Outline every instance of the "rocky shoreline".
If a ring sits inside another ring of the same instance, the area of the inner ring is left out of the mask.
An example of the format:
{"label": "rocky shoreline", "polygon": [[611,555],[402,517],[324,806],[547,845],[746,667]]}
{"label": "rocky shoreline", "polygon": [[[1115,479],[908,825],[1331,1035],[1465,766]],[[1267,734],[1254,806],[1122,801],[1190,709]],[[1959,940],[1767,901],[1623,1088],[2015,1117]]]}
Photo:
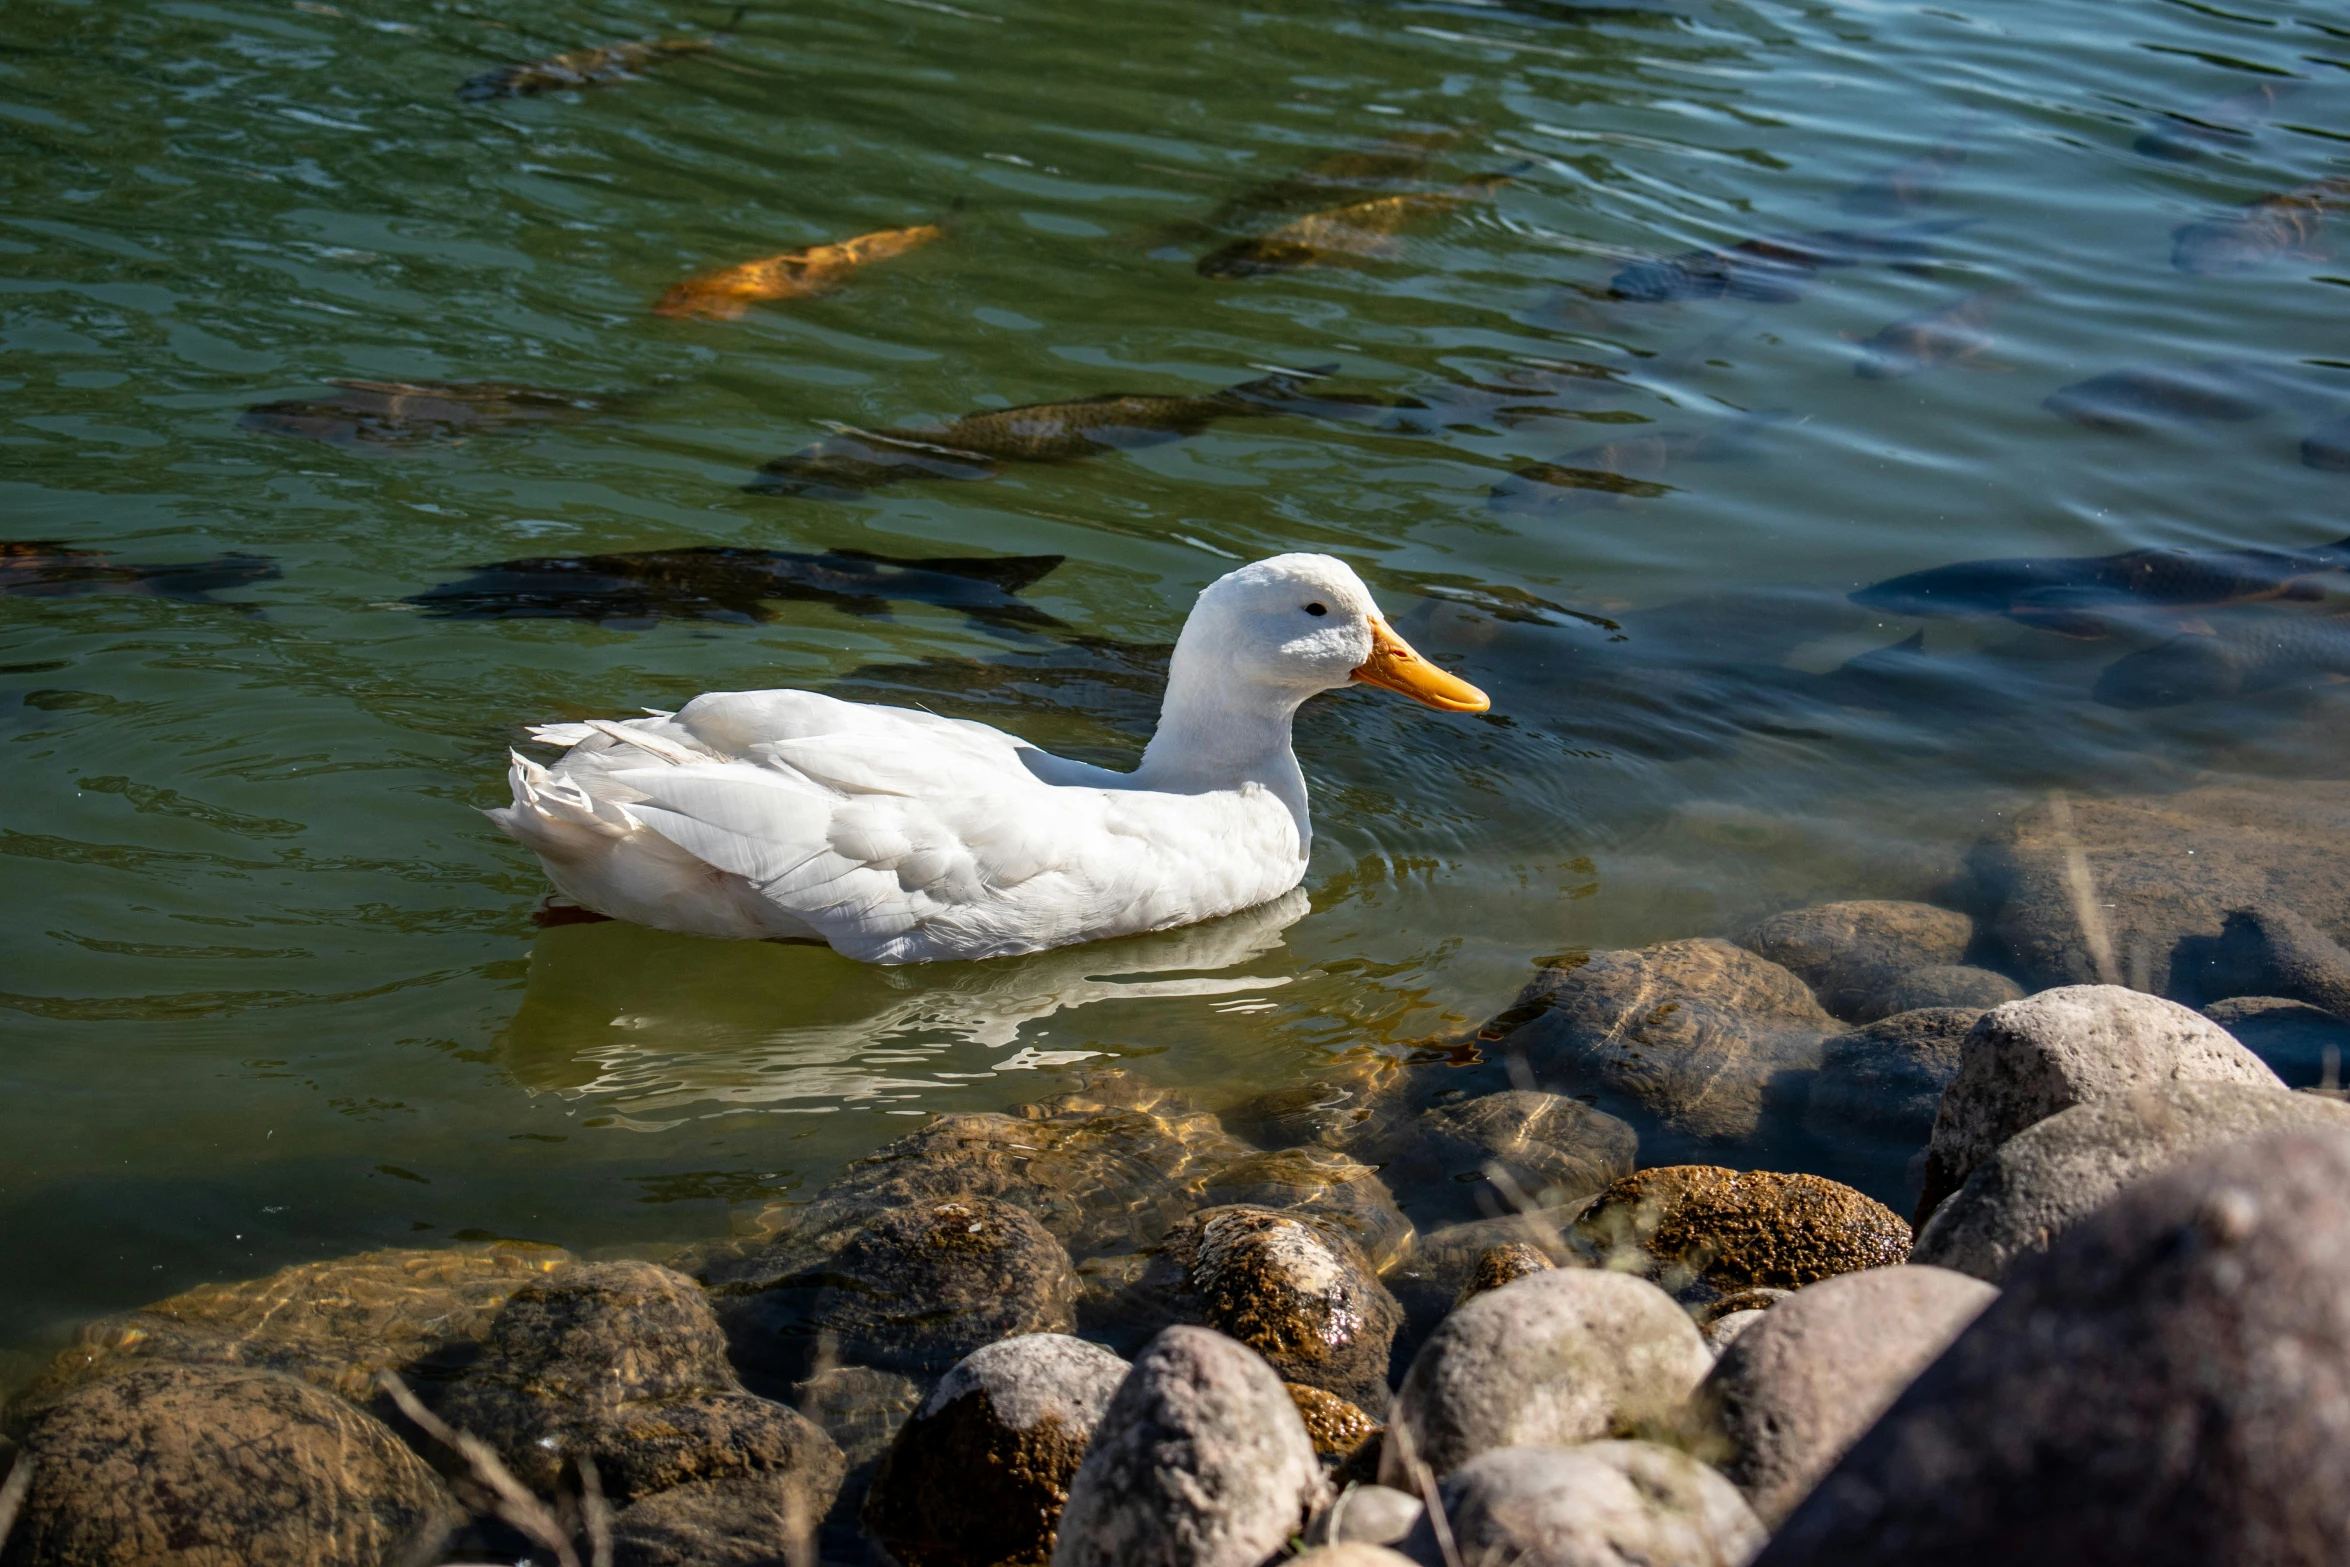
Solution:
{"label": "rocky shoreline", "polygon": [[1327,1567],[2137,1560],[2330,1561],[2350,1537],[2350,1501],[2331,1483],[2350,1413],[2350,1125],[2327,1062],[2350,1031],[2350,960],[2326,933],[2350,916],[2350,885],[2304,847],[2350,811],[2342,786],[2288,784],[2028,813],[1977,856],[1973,891],[1938,904],[1871,900],[1785,911],[1741,932],[1553,960],[1474,1036],[1408,1060],[1365,1053],[1219,1114],[1124,1071],[1083,1074],[1017,1114],[945,1114],[850,1166],[810,1202],[771,1205],[745,1232],[663,1260],[591,1260],[519,1243],[371,1253],[194,1291],[91,1325],[0,1421],[0,1564],[557,1562],[1250,1567],[1292,1555]]}

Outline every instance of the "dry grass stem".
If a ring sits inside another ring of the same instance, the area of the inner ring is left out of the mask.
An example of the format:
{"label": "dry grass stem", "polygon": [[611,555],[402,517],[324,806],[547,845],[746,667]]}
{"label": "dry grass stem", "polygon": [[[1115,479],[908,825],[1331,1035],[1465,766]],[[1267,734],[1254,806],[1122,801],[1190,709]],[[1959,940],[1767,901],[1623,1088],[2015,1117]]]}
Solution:
{"label": "dry grass stem", "polygon": [[409,1420],[463,1457],[477,1482],[494,1498],[493,1510],[500,1519],[555,1555],[557,1567],[581,1567],[576,1550],[552,1511],[516,1480],[485,1442],[469,1434],[454,1430],[422,1404],[395,1373],[384,1372],[378,1383]]}

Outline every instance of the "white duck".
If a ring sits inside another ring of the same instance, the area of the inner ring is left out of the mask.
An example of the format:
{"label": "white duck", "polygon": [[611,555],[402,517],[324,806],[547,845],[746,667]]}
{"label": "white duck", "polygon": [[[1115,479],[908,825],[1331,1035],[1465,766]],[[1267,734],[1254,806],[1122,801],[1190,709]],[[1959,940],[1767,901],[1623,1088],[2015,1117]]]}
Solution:
{"label": "white duck", "polygon": [[1135,772],[1125,774],[1054,756],[985,724],[790,690],[706,693],[672,715],[536,727],[536,739],[568,748],[551,769],[514,755],[511,805],[486,814],[538,855],[555,886],[594,911],[658,928],[719,937],[820,939],[848,957],[884,964],[988,958],[1185,925],[1247,909],[1288,892],[1303,879],[1312,835],[1305,782],[1291,748],[1292,716],[1308,697],[1358,681],[1393,689],[1441,711],[1484,712],[1485,694],[1420,658],[1387,624],[1363,582],[1345,563],[1321,554],[1288,554],[1256,562],[1220,578],[1200,593],[1174,650],[1159,726]]}

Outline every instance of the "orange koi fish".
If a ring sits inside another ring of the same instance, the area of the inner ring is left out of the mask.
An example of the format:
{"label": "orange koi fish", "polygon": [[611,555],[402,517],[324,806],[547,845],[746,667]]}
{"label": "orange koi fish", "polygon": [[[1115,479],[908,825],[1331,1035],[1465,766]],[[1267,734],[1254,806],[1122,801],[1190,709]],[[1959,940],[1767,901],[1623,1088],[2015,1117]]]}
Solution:
{"label": "orange koi fish", "polygon": [[873,232],[841,242],[801,248],[706,273],[670,287],[652,307],[658,315],[723,320],[740,319],[751,303],[804,296],[835,286],[848,272],[869,263],[895,257],[940,237],[944,231],[934,224]]}

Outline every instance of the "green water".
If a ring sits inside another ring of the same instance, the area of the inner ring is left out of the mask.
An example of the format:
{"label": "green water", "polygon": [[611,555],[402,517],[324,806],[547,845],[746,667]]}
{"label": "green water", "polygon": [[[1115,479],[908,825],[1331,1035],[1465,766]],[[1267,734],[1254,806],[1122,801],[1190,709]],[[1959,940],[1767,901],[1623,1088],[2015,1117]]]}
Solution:
{"label": "green water", "polygon": [[[706,32],[715,14],[658,4],[33,2],[0,22],[0,539],[60,541],[137,564],[263,554],[281,575],[200,604],[154,596],[0,597],[0,918],[0,1382],[26,1369],[88,1315],[308,1257],[487,1233],[656,1252],[826,1175],[931,1110],[1005,1107],[1053,1090],[1058,1061],[1124,1059],[1222,1102],[1303,1076],[1333,1051],[1442,1035],[1504,1005],[1537,955],[1706,933],[1818,897],[1927,894],[2015,798],[2044,788],[2154,788],[2205,772],[2339,772],[2343,709],[2325,689],[2133,713],[2085,697],[2113,651],[1995,622],[1931,622],[1928,675],[1873,703],[1825,699],[1802,683],[1917,629],[1842,602],[1860,583],[1965,557],[2338,539],[2349,477],[2300,465],[2296,443],[2350,389],[2344,263],[2297,255],[2236,278],[2173,271],[2172,226],[2350,165],[2350,32],[2314,3],[1573,6],[1546,2],[1201,4],[890,0],[757,8],[725,50],[607,89],[469,106],[451,91],[481,68],[591,42]],[[1367,690],[1316,701],[1298,727],[1318,820],[1308,912],[986,965],[880,972],[807,948],[699,942],[612,924],[535,930],[539,868],[483,820],[524,723],[674,705],[701,690],[798,683],[982,717],[1097,761],[1132,759],[1148,731],[1151,655],[1068,643],[1170,641],[1193,592],[1237,560],[1302,547],[1353,561],[1415,641],[1493,691],[1495,719],[1441,717]],[[759,625],[429,619],[399,600],[492,559],[702,544],[1068,558],[1025,597],[1068,628],[1021,640],[915,604],[878,619],[799,602]],[[1422,411],[1228,421],[1192,439],[972,484],[915,481],[847,502],[744,493],[756,465],[826,434],[1105,391],[1203,392],[1281,366],[1330,364],[1330,389]],[[1233,282],[1197,274],[1218,206],[1339,151],[1449,128],[1422,189],[1509,170],[1506,187],[1409,228],[1389,258]],[[1823,272],[1798,303],[1623,303],[1599,297],[1623,258],[1827,228],[1873,227],[1837,202],[1874,171],[1954,140],[1966,157],[1922,220],[1957,220],[1921,271],[1874,264]],[[609,412],[397,455],[243,431],[239,411],[340,377],[511,381],[620,399]],[[681,276],[777,250],[943,217],[950,236],[842,287],[723,324],[656,319],[647,304]],[[2061,421],[2039,399],[2101,370],[2242,358],[2282,386],[2264,418],[2119,437]],[[1662,496],[1532,517],[1488,506],[1508,470],[1631,433],[1721,431],[1750,411],[1731,460],[1673,466]],[[2014,282],[1983,363],[1884,383],[1855,377],[1853,341],[1914,310]],[[2150,119],[2288,78],[2298,88],[2253,135],[2176,164],[2132,150]],[[1478,394],[1532,360],[1612,368],[1547,395]],[[1607,620],[1489,614],[1497,590]]]}

